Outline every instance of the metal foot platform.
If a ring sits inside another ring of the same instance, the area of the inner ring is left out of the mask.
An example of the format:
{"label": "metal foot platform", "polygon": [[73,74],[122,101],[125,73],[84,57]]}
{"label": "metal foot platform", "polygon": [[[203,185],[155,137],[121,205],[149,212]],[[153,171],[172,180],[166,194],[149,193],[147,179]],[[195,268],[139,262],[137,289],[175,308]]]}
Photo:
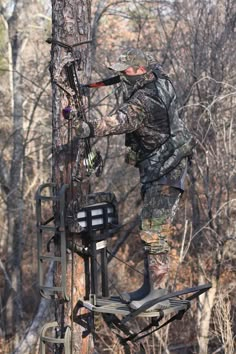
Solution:
{"label": "metal foot platform", "polygon": [[[131,309],[128,304],[125,304],[120,301],[109,299],[102,299],[97,298],[96,305],[91,304],[91,302],[87,301],[80,301],[80,305],[91,311],[99,313],[105,313],[126,316],[130,315],[134,310]],[[160,309],[149,311],[145,311],[138,314],[138,317],[154,317],[159,316],[160,312],[163,312],[165,315],[182,310],[187,310],[190,306],[190,301],[178,299],[170,299],[170,307],[164,309]]]}
{"label": "metal foot platform", "polygon": [[[191,301],[195,299],[211,288],[211,284],[205,284],[196,287],[186,288],[180,291],[173,292],[149,301],[145,303],[139,308],[135,310],[130,307],[129,304],[123,302],[116,297],[114,298],[101,298],[91,295],[89,300],[79,300],[76,306],[75,317],[78,309],[83,307],[87,309],[92,313],[102,313],[104,319],[109,327],[110,328],[117,328],[126,335],[126,338],[119,336],[120,340],[123,345],[129,341],[136,342],[148,335],[162,328],[175,320],[181,320],[186,311],[191,307]],[[139,317],[150,319],[150,323],[139,332],[134,333],[127,327],[127,323]],[[170,306],[166,308],[150,310],[157,304],[165,300],[169,300]],[[81,315],[77,315],[78,322]]]}
{"label": "metal foot platform", "polygon": [[[96,312],[113,314],[117,314],[125,316],[122,323],[125,323],[132,319],[136,317],[155,317],[159,315],[161,310],[165,315],[184,310],[188,310],[191,304],[191,300],[195,299],[210,288],[212,284],[203,285],[191,288],[186,288],[182,290],[167,294],[158,298],[151,300],[144,304],[139,308],[135,310],[121,300],[111,298],[107,299],[101,298],[95,296],[90,298],[90,301],[83,300],[79,300],[80,306],[84,307],[91,311]],[[170,300],[170,307],[161,309],[157,309],[150,311],[149,309],[165,300]],[[182,300],[181,296],[193,294]]]}

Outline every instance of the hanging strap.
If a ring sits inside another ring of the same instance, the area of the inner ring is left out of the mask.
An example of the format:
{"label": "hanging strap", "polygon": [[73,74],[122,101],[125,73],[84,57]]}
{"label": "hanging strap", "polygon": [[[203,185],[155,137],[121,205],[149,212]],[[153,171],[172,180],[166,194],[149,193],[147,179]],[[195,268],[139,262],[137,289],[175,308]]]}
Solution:
{"label": "hanging strap", "polygon": [[[176,320],[181,320],[185,312],[189,309],[190,305],[189,305],[187,309],[181,310],[176,314],[173,316],[168,320],[161,325],[160,326],[158,325],[159,317],[156,321],[155,319],[155,323],[152,322],[152,323],[144,328],[139,332],[132,335],[128,337],[123,339],[124,342],[130,341],[132,342],[136,342],[148,336],[166,326],[172,322]],[[155,326],[159,326],[158,327],[151,331],[140,336],[139,335],[147,331],[153,327]],[[164,312],[162,317],[163,319],[164,314]]]}

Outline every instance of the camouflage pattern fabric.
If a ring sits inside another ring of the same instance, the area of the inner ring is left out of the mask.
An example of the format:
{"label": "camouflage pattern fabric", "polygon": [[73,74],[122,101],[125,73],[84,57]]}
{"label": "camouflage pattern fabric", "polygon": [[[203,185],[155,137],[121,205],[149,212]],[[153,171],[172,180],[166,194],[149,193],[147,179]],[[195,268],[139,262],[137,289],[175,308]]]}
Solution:
{"label": "camouflage pattern fabric", "polygon": [[116,113],[105,117],[96,121],[90,122],[89,126],[82,126],[78,127],[78,135],[83,138],[88,136],[102,136],[126,133],[126,145],[136,153],[136,165],[140,170],[141,182],[144,183],[157,180],[171,171],[176,168],[183,158],[190,155],[195,143],[191,135],[178,115],[175,92],[172,84],[166,75],[162,73],[159,69],[154,69],[143,75],[135,76],[135,82],[128,83],[121,77],[122,85],[128,88],[128,94],[125,98],[125,102],[120,106]]}
{"label": "camouflage pattern fabric", "polygon": [[166,288],[169,268],[169,250],[168,239],[174,234],[174,227],[172,226],[172,222],[178,207],[179,201],[182,193],[179,189],[165,185],[159,185],[157,181],[143,186],[142,190],[143,192],[144,206],[141,215],[141,229],[140,236],[145,245],[144,248],[148,254],[149,260],[150,279],[153,289]]}
{"label": "camouflage pattern fabric", "polygon": [[98,193],[93,193],[86,195],[86,198],[85,205],[90,205],[94,204],[103,203],[105,202],[111,204],[115,207],[115,211],[116,210],[118,209],[118,205],[116,197],[114,193],[110,192],[96,192]]}
{"label": "camouflage pattern fabric", "polygon": [[140,235],[142,240],[146,243],[147,251],[155,254],[169,251],[169,247],[167,242],[168,238],[172,236],[174,231],[172,224],[173,219],[177,210],[180,198],[182,193],[179,189],[164,185],[159,185],[157,181],[143,186],[143,196],[144,204],[141,215],[141,231]]}
{"label": "camouflage pattern fabric", "polygon": [[162,253],[154,254],[150,254],[149,257],[149,269],[150,279],[153,289],[166,288],[167,286],[168,275],[169,269],[169,260],[168,253],[164,252]]}
{"label": "camouflage pattern fabric", "polygon": [[137,67],[141,66],[148,67],[156,61],[153,55],[149,52],[144,52],[140,49],[134,48],[130,48],[120,55],[117,62],[109,66],[109,68],[115,71],[120,72],[124,71],[125,70],[130,67]]}
{"label": "camouflage pattern fabric", "polygon": [[146,159],[142,164],[143,165],[139,165],[140,179],[142,184],[147,184],[154,180],[158,179],[154,176],[156,176],[157,172],[159,177],[158,180],[158,184],[171,186],[180,189],[184,191],[185,187],[184,189],[185,178],[187,174],[188,161],[187,158],[183,158],[177,166],[166,173],[166,174],[162,175],[161,172],[163,167],[160,164],[159,169],[160,167],[159,172],[157,170],[158,167],[156,167],[156,171],[152,172],[154,167],[152,164],[152,156],[150,159]]}
{"label": "camouflage pattern fabric", "polygon": [[87,138],[91,136],[91,129],[94,129],[90,127],[92,126],[91,125],[84,121],[78,119],[74,119],[73,122],[72,128],[75,129],[77,136],[81,137],[82,138]]}

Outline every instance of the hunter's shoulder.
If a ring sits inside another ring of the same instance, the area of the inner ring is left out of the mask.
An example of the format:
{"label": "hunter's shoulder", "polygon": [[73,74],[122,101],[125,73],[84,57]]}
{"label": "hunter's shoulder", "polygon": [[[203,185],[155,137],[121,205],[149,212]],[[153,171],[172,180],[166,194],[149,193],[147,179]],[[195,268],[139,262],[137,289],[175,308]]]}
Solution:
{"label": "hunter's shoulder", "polygon": [[151,69],[157,81],[158,79],[161,80],[170,80],[170,78],[166,71],[164,69],[160,64],[156,63],[157,64],[152,65]]}

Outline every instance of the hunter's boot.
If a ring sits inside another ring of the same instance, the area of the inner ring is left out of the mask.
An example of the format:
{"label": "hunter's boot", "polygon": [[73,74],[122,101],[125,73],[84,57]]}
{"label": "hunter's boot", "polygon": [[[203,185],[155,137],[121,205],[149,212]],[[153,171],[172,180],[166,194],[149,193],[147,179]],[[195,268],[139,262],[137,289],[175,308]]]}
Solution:
{"label": "hunter's boot", "polygon": [[[136,309],[140,307],[144,304],[159,297],[166,295],[168,292],[166,288],[167,284],[168,273],[169,267],[169,259],[168,255],[169,251],[169,247],[165,236],[159,236],[159,241],[154,243],[146,243],[144,248],[147,253],[148,263],[149,285],[149,292],[143,298],[135,300],[130,302],[130,307]],[[169,300],[165,300],[151,307],[146,311],[150,311],[156,309],[162,309],[169,308],[170,304]]]}
{"label": "hunter's boot", "polygon": [[122,301],[123,299],[126,303],[130,303],[132,301],[136,300],[140,300],[149,294],[150,290],[150,283],[149,266],[148,255],[146,251],[144,253],[144,269],[143,282],[142,286],[138,289],[132,292],[122,293],[121,295]]}

